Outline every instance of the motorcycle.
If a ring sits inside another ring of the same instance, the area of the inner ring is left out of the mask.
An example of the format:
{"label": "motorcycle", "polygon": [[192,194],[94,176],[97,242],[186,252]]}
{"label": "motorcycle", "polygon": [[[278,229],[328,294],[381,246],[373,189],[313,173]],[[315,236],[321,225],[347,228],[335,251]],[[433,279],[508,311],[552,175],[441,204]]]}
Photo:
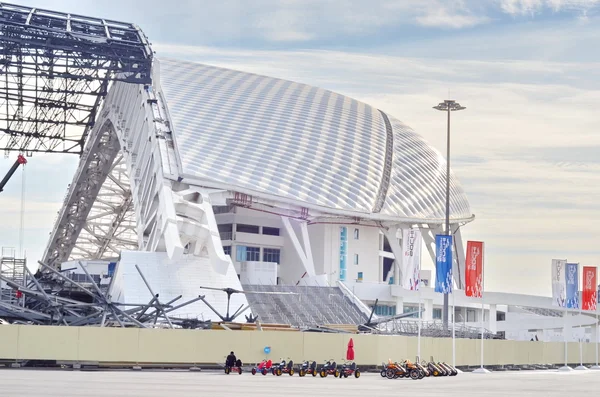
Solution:
{"label": "motorcycle", "polygon": [[303,377],[308,374],[313,376],[314,378],[317,374],[317,364],[315,360],[311,363],[308,361],[304,361],[301,366],[299,372],[299,377]]}

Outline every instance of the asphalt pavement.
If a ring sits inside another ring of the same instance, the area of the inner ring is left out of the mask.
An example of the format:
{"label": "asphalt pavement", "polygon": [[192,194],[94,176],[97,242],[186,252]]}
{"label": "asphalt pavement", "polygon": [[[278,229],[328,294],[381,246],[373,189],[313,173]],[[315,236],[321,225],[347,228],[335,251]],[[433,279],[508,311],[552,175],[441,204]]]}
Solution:
{"label": "asphalt pavement", "polygon": [[414,397],[443,396],[477,397],[494,396],[531,396],[556,397],[589,396],[600,390],[600,371],[593,371],[562,373],[555,371],[536,371],[502,372],[487,374],[462,373],[455,377],[427,378],[420,380],[401,379],[389,380],[372,373],[364,374],[359,378],[337,379],[331,376],[324,378],[308,376],[301,378],[297,374],[293,376],[253,375],[249,373],[226,375],[222,372],[210,371],[199,372],[146,370],[140,371],[127,370],[115,371],[84,371],[5,369],[0,371],[0,394],[4,396],[58,396],[63,397],[80,396],[169,397],[192,396],[226,396],[247,397],[276,395],[281,397],[354,396],[389,396],[401,394]]}

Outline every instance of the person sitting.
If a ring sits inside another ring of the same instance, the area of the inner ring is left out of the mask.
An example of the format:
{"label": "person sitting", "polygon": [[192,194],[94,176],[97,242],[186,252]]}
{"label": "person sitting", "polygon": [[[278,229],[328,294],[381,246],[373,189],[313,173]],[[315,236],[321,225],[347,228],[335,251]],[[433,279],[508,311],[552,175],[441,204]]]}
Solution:
{"label": "person sitting", "polygon": [[235,366],[237,360],[235,355],[233,351],[227,356],[226,361],[226,366],[231,368]]}
{"label": "person sitting", "polygon": [[242,367],[242,361],[239,359],[238,358],[235,362],[236,367]]}

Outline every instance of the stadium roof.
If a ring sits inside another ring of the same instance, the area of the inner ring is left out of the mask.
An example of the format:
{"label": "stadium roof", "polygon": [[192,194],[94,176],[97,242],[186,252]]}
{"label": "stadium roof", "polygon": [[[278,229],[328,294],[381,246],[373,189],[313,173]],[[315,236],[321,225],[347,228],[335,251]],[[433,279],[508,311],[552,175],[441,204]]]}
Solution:
{"label": "stadium roof", "polygon": [[[181,178],[206,186],[230,190],[317,209],[323,213],[342,214],[377,220],[392,220],[439,221],[445,217],[445,159],[409,127],[381,111],[357,100],[323,89],[280,79],[189,62],[162,59],[154,65],[160,69],[160,85],[165,96],[172,125]],[[457,179],[451,174],[451,216],[454,221],[471,220],[472,216],[467,198]]]}

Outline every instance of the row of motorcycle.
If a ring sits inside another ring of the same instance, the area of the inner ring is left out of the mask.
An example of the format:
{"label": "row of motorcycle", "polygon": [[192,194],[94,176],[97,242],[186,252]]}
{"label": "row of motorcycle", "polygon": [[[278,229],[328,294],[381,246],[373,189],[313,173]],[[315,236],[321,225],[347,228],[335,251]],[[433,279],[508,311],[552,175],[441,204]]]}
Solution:
{"label": "row of motorcycle", "polygon": [[406,360],[400,363],[389,360],[387,364],[383,363],[383,368],[380,372],[381,376],[389,379],[408,378],[415,380],[423,379],[425,377],[455,376],[459,373],[453,366],[443,362],[434,362],[433,359],[431,361],[413,362]]}
{"label": "row of motorcycle", "polygon": [[349,362],[339,365],[333,360],[329,360],[319,367],[315,361],[305,361],[295,370],[293,360],[287,360],[282,359],[279,363],[274,363],[270,360],[264,360],[251,369],[252,376],[258,373],[265,375],[269,373],[278,376],[285,374],[292,376],[297,372],[300,377],[304,377],[308,375],[315,377],[318,375],[322,378],[332,375],[337,378],[347,378],[353,376],[358,379],[361,374],[355,362]]}

